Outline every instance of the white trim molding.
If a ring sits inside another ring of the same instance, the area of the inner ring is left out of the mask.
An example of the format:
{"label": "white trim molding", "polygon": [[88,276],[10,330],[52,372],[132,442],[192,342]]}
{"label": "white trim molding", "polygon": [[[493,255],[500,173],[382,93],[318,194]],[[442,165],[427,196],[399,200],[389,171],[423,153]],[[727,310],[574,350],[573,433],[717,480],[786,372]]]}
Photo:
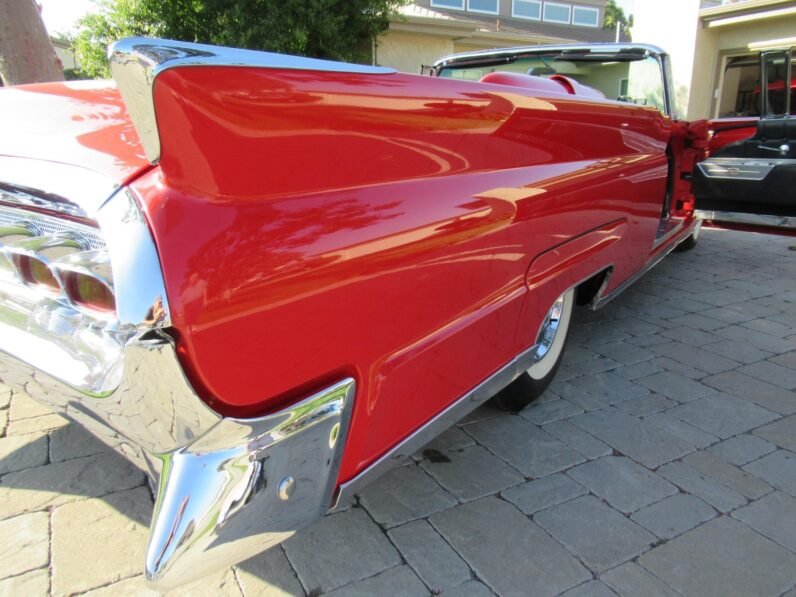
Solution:
{"label": "white trim molding", "polygon": [[[564,4],[556,2],[549,2],[545,1],[543,9],[543,19],[545,22],[570,25],[572,16],[572,5],[568,4]],[[562,8],[566,9],[568,15],[567,20],[556,19],[548,18],[547,13],[547,9],[549,7]]]}
{"label": "white trim molding", "polygon": [[[542,20],[542,0],[512,0],[512,17],[527,20],[538,21]],[[519,14],[517,11],[517,4],[524,5],[536,5],[538,12],[538,17],[533,17],[525,15]]]}
{"label": "white trim molding", "polygon": [[[586,27],[596,28],[600,26],[600,10],[595,7],[591,7],[576,5],[574,5],[571,15],[571,19],[572,25]],[[593,25],[590,21],[589,23],[577,22],[577,16],[579,12],[583,15],[584,14],[594,15]]]}

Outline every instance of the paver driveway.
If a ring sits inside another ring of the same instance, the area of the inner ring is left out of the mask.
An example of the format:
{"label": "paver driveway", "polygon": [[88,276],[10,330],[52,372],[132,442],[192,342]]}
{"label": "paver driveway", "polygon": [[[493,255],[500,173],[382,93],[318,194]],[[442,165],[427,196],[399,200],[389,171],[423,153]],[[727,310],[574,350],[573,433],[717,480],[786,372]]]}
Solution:
{"label": "paver driveway", "polygon": [[[598,313],[579,312],[559,376],[540,402],[518,415],[501,414],[484,406],[364,492],[357,502],[259,557],[182,590],[180,594],[246,594],[421,595],[436,592],[457,596],[504,595],[769,595],[796,594],[796,251],[789,250],[796,240],[707,229],[696,251],[670,256],[626,294]],[[0,595],[91,594],[144,594],[141,566],[151,502],[142,474],[75,427],[25,398],[0,388],[0,579]]]}

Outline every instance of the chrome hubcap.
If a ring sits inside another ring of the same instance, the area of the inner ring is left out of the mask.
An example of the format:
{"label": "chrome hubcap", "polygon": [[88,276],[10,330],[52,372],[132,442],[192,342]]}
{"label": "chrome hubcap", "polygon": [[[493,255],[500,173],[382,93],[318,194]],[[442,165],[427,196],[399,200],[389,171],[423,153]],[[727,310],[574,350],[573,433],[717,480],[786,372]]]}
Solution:
{"label": "chrome hubcap", "polygon": [[538,362],[544,358],[548,353],[554,341],[559,328],[560,319],[564,308],[564,294],[553,305],[547,314],[537,339],[537,348],[534,357],[534,362]]}

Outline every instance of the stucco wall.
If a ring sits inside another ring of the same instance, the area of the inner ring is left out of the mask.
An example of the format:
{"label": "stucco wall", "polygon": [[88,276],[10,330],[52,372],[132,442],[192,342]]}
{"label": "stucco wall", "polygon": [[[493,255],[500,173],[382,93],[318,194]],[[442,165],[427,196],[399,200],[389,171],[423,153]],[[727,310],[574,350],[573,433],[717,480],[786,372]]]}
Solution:
{"label": "stucco wall", "polygon": [[376,51],[376,61],[379,65],[393,67],[400,71],[419,75],[421,65],[432,65],[437,59],[454,52],[454,44],[452,38],[389,30],[379,38]]}
{"label": "stucco wall", "polygon": [[715,117],[716,105],[714,94],[718,87],[724,57],[736,53],[750,53],[750,44],[758,44],[795,37],[796,33],[796,15],[788,15],[751,22],[712,28],[698,26],[696,41],[697,52],[695,56],[688,112],[688,119],[710,118]]}

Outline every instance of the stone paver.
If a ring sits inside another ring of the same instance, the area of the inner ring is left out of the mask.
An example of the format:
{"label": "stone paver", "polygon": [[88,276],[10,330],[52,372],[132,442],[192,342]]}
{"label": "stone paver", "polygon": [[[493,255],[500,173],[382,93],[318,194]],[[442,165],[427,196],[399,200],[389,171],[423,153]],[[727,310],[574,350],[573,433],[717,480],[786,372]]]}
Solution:
{"label": "stone paver", "polygon": [[736,370],[704,378],[703,383],[724,392],[753,402],[770,411],[781,414],[791,414],[796,413],[796,393],[744,374]]}
{"label": "stone paver", "polygon": [[7,578],[0,581],[0,596],[4,597],[29,596],[47,595],[50,583],[48,570],[44,569],[32,571],[22,575]]}
{"label": "stone paver", "polygon": [[665,371],[638,380],[638,383],[646,386],[652,390],[679,402],[687,402],[716,393],[715,390],[699,382],[687,378],[669,371]]}
{"label": "stone paver", "polygon": [[566,444],[588,459],[594,459],[611,453],[612,449],[604,443],[598,440],[593,436],[583,431],[568,421],[557,421],[543,426],[542,429]]}
{"label": "stone paver", "polygon": [[0,578],[11,576],[16,576],[35,569],[46,567],[49,561],[49,546],[48,535],[49,517],[46,512],[35,512],[0,521],[0,574]]}
{"label": "stone paver", "polygon": [[727,487],[720,482],[683,463],[678,462],[665,465],[658,470],[659,474],[678,486],[684,491],[700,498],[721,512],[727,512],[746,504],[747,500],[741,495]]}
{"label": "stone paver", "polygon": [[644,555],[639,559],[639,563],[676,590],[686,595],[697,595],[705,597],[725,597],[729,595],[779,595],[796,584],[796,555],[769,540],[737,521],[724,517],[709,522],[676,538]]}
{"label": "stone paver", "polygon": [[248,595],[261,595],[265,597],[276,597],[282,595],[292,595],[299,596],[304,592],[294,570],[291,567],[281,546],[276,546],[242,563],[236,567],[236,576],[243,594]]}
{"label": "stone paver", "polygon": [[607,408],[602,410],[576,416],[571,419],[573,423],[625,455],[650,468],[655,468],[664,463],[680,458],[695,449],[693,445],[670,433],[643,420],[629,415],[615,408]]}
{"label": "stone paver", "polygon": [[39,432],[0,438],[0,475],[7,473],[35,467],[46,464],[48,459],[48,435]]}
{"label": "stone paver", "polygon": [[778,450],[770,454],[743,467],[745,471],[749,472],[765,481],[771,485],[788,493],[796,498],[796,454],[785,450]]}
{"label": "stone paver", "polygon": [[536,514],[534,520],[584,562],[593,571],[602,572],[632,559],[644,552],[656,541],[654,536],[593,496],[584,496],[571,501],[548,509]]}
{"label": "stone paver", "polygon": [[371,597],[375,595],[393,595],[399,597],[426,597],[431,594],[408,566],[399,566],[388,570],[366,579],[351,584],[328,593],[329,597]]}
{"label": "stone paver", "polygon": [[[511,505],[493,497],[458,506],[431,516],[431,522],[472,567],[478,576],[500,595],[554,594],[563,592],[591,578],[591,574],[570,554],[542,530]],[[534,554],[522,560],[522,566],[517,565],[518,554]]]}
{"label": "stone paver", "polygon": [[637,596],[676,597],[677,593],[645,569],[634,562],[628,562],[603,574],[600,579],[620,595]]}
{"label": "stone paver", "polygon": [[758,499],[771,491],[771,487],[761,480],[737,467],[722,460],[707,452],[695,452],[682,459],[684,463],[720,482],[727,487],[750,500]]}
{"label": "stone paver", "polygon": [[84,497],[97,497],[142,485],[144,481],[144,474],[120,456],[107,451],[101,454],[43,466],[3,475],[0,487],[0,519],[31,511],[40,510]]}
{"label": "stone paver", "polygon": [[683,494],[677,494],[636,512],[631,515],[631,519],[663,539],[670,539],[716,516],[716,511],[701,500],[691,495]]}
{"label": "stone paver", "polygon": [[[483,405],[325,519],[260,555],[168,593],[164,596],[440,595],[475,597],[514,595],[602,596],[607,595],[796,595],[796,265],[791,239],[706,229],[694,252],[671,255],[623,295],[598,312],[576,309],[564,362],[545,396],[517,416]],[[143,552],[152,505],[143,474],[76,425],[3,385],[0,379],[0,596],[85,594],[95,597],[157,595],[142,578]]]}
{"label": "stone paver", "polygon": [[515,505],[526,514],[531,515],[541,510],[573,499],[587,493],[586,488],[562,473],[558,473],[511,488],[501,493],[502,497]]}
{"label": "stone paver", "polygon": [[567,474],[612,506],[625,514],[629,514],[677,493],[678,489],[669,482],[627,458],[609,456],[571,469]]}
{"label": "stone paver", "polygon": [[755,430],[754,435],[768,441],[777,446],[788,450],[792,452],[796,452],[796,415],[794,415],[780,420]]}
{"label": "stone paver", "polygon": [[353,509],[327,517],[292,537],[283,544],[290,563],[300,571],[299,577],[306,591],[328,591],[357,581],[366,579],[401,563],[401,557],[386,536],[361,508]]}
{"label": "stone paver", "polygon": [[796,498],[780,492],[775,492],[758,501],[734,512],[732,516],[746,524],[760,533],[796,553]]}
{"label": "stone paver", "polygon": [[516,416],[505,416],[486,423],[478,423],[467,427],[467,431],[478,441],[495,454],[526,476],[531,477],[540,477],[563,470],[584,461],[583,456],[565,444],[539,428],[528,423],[524,418]]}
{"label": "stone paver", "polygon": [[430,590],[437,592],[460,585],[470,580],[471,574],[469,567],[461,558],[430,525],[427,521],[423,520],[409,523],[393,529],[388,532],[388,536],[407,562]]}
{"label": "stone paver", "polygon": [[746,401],[727,394],[719,394],[694,401],[675,408],[670,411],[672,415],[688,423],[724,439],[744,432],[777,419],[778,415]]}
{"label": "stone paver", "polygon": [[615,597],[616,593],[599,580],[593,580],[570,590],[564,593],[563,597]]}
{"label": "stone paver", "polygon": [[457,500],[449,493],[445,491],[418,465],[411,463],[405,466],[400,466],[387,473],[381,482],[367,487],[360,497],[362,504],[375,521],[387,528],[402,524],[428,515],[456,504]]}
{"label": "stone paver", "polygon": [[464,501],[477,499],[520,483],[525,479],[521,474],[480,445],[473,445],[455,453],[450,453],[448,460],[422,461],[421,465],[426,470],[438,481],[441,486],[461,500]]}
{"label": "stone paver", "polygon": [[774,451],[777,447],[756,436],[747,434],[743,434],[723,441],[708,448],[707,451],[724,461],[737,466],[742,466],[758,458]]}
{"label": "stone paver", "polygon": [[[148,523],[151,516],[152,504],[148,488],[141,487],[132,490],[107,496],[103,499],[82,500],[63,505],[55,509],[53,515],[53,575],[52,580],[54,593],[69,594],[88,590],[111,582],[115,582],[141,573],[143,569],[143,553],[148,535]],[[125,516],[117,516],[116,512],[122,512]],[[103,566],[95,565],[100,560]]]}

